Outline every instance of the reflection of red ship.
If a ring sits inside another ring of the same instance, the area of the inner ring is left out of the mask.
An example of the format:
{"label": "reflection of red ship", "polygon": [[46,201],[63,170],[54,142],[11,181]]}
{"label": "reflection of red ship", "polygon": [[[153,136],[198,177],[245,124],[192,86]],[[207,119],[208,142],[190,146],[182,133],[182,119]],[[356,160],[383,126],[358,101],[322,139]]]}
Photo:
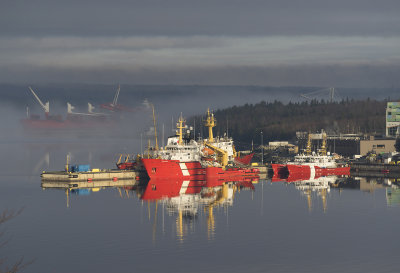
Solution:
{"label": "reflection of red ship", "polygon": [[216,179],[199,180],[181,179],[153,179],[149,180],[143,192],[141,193],[140,198],[143,200],[161,200],[161,199],[177,197],[183,194],[202,194],[202,196],[210,196],[210,191],[206,189],[210,189],[223,186],[224,184],[231,183],[235,184],[238,187],[252,189],[254,190],[254,187],[252,183],[255,180],[251,178],[245,178],[243,177],[233,181],[232,180]]}
{"label": "reflection of red ship", "polygon": [[249,164],[252,158],[253,154],[242,157],[237,156],[232,139],[227,137],[214,139],[212,129],[215,125],[215,118],[209,111],[205,125],[209,128],[209,138],[202,142],[197,142],[193,139],[185,138],[183,134],[183,129],[187,127],[182,124],[185,122],[182,117],[179,118],[177,126],[177,135],[169,138],[166,146],[162,149],[155,148],[149,151],[148,158],[142,158],[135,162],[126,162],[117,164],[119,169],[142,168],[147,174],[150,179],[171,178],[188,179],[207,180],[212,178],[216,178],[228,180],[235,180],[241,177],[258,177],[258,169],[253,169],[245,167],[238,167],[237,163],[241,165]]}
{"label": "reflection of red ship", "polygon": [[67,116],[64,120],[61,115],[51,115],[49,102],[43,103],[31,87],[29,89],[45,112],[45,119],[41,119],[39,115],[32,114],[32,115],[29,114],[29,110],[27,108],[27,118],[20,121],[25,129],[82,129],[105,128],[112,127],[115,123],[111,121],[108,115],[103,113],[99,113],[93,112],[94,108],[89,102],[88,105],[88,113],[80,113],[72,111],[75,107],[68,103],[67,104]]}
{"label": "reflection of red ship", "polygon": [[[214,237],[216,233],[216,222],[214,211],[220,207],[225,207],[232,206],[235,194],[238,190],[248,189],[255,190],[251,180],[244,177],[235,181],[216,179],[198,180],[176,179],[152,179],[137,189],[137,193],[140,199],[148,202],[150,209],[150,201],[155,203],[153,231],[153,240],[155,239],[156,233],[157,209],[157,204],[161,202],[170,216],[176,215],[176,226],[177,238],[183,241],[188,233],[188,225],[194,220],[201,218],[206,217],[208,238]],[[199,211],[202,211],[200,218]]]}

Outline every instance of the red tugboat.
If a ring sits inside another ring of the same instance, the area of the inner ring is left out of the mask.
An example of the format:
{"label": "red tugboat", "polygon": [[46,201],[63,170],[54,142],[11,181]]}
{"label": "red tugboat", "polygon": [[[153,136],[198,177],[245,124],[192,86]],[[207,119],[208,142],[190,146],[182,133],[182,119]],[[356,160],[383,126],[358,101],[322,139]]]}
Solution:
{"label": "red tugboat", "polygon": [[195,180],[204,180],[215,179],[234,180],[244,177],[258,177],[258,169],[253,169],[245,167],[237,167],[234,162],[238,160],[242,163],[251,161],[252,154],[244,159],[238,157],[233,144],[233,140],[227,137],[214,139],[212,129],[215,125],[216,121],[213,114],[208,111],[205,126],[209,128],[209,138],[199,143],[193,139],[183,138],[183,129],[186,128],[184,119],[180,117],[177,124],[177,135],[169,138],[166,146],[161,149],[155,148],[149,151],[148,158],[142,158],[135,163],[128,162],[117,164],[118,168],[136,168],[142,165],[150,179],[160,179],[173,178]]}

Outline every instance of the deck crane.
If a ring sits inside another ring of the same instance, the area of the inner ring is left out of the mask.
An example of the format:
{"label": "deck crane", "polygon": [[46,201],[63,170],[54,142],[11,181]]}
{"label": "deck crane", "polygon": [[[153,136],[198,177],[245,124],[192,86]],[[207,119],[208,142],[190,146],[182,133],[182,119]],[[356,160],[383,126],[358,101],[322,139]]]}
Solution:
{"label": "deck crane", "polygon": [[107,114],[103,113],[94,112],[92,111],[96,108],[90,103],[88,103],[88,113],[76,112],[72,111],[75,109],[75,106],[71,105],[68,101],[67,106],[67,111],[68,115],[83,116],[107,116]]}
{"label": "deck crane", "polygon": [[329,97],[329,101],[332,102],[333,102],[335,93],[335,88],[333,87],[329,87],[331,88],[327,88],[319,89],[315,91],[309,93],[301,94],[299,95],[302,97],[306,99],[311,100],[316,98],[316,96],[325,94],[328,92]]}
{"label": "deck crane", "polygon": [[116,92],[112,103],[111,106],[114,107],[117,105],[119,95],[120,91],[120,86],[119,84]]}
{"label": "deck crane", "polygon": [[120,91],[120,86],[119,84],[115,94],[112,102],[100,105],[101,108],[106,109],[113,112],[122,111],[133,112],[133,109],[126,107],[122,105],[118,104],[118,100]]}
{"label": "deck crane", "polygon": [[48,101],[44,104],[37,95],[31,87],[30,86],[28,87],[31,92],[39,103],[44,110],[45,112],[46,119],[50,118],[49,117],[49,103]]}
{"label": "deck crane", "polygon": [[96,112],[92,111],[97,107],[93,106],[89,101],[88,103],[88,113],[89,115],[98,116],[108,116],[108,115],[104,113]]}

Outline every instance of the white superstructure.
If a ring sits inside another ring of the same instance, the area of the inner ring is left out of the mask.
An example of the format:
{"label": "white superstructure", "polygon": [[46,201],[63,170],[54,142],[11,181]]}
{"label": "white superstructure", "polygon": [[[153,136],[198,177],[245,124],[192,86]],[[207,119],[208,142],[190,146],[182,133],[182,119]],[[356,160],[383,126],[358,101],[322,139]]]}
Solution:
{"label": "white superstructure", "polygon": [[179,136],[168,137],[167,145],[165,147],[158,150],[152,150],[152,157],[157,158],[168,160],[178,160],[182,162],[199,161],[201,160],[201,147],[198,142],[192,139],[190,141],[179,144]]}
{"label": "white superstructure", "polygon": [[304,154],[296,155],[294,160],[293,162],[289,162],[286,164],[300,165],[317,166],[323,168],[336,168],[337,164],[333,156],[329,155],[319,155],[315,153],[313,153],[309,155]]}

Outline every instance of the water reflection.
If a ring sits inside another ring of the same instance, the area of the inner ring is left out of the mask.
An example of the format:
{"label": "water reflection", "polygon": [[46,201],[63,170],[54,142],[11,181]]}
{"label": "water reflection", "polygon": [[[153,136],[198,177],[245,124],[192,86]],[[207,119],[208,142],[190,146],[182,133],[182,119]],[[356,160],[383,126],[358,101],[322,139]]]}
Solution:
{"label": "water reflection", "polygon": [[66,201],[67,207],[70,207],[70,195],[85,196],[98,192],[102,190],[113,189],[117,190],[120,198],[130,198],[135,195],[140,200],[147,203],[148,219],[153,218],[153,241],[155,238],[159,206],[162,205],[164,219],[164,211],[171,217],[175,218],[175,226],[177,239],[181,241],[190,233],[194,230],[194,226],[200,215],[202,219],[206,219],[208,239],[214,239],[216,230],[216,222],[214,212],[216,210],[223,209],[226,214],[229,207],[233,206],[234,196],[244,190],[254,190],[254,184],[259,180],[244,178],[239,181],[227,181],[219,179],[210,179],[206,181],[198,180],[178,180],[154,179],[145,181],[127,180],[110,181],[76,182],[42,181],[42,189],[56,189],[65,191]]}
{"label": "water reflection", "polygon": [[400,205],[400,178],[371,177],[333,176],[325,176],[312,179],[297,178],[292,176],[286,179],[282,179],[274,177],[270,178],[272,183],[280,182],[281,183],[293,185],[307,200],[307,207],[310,212],[313,210],[313,200],[319,198],[322,202],[322,207],[324,212],[327,212],[327,197],[330,193],[332,189],[339,190],[339,192],[346,190],[357,190],[369,193],[374,193],[375,191],[384,189],[386,192],[386,200],[388,206],[396,206]]}
{"label": "water reflection", "polygon": [[[178,180],[155,179],[144,181],[129,180],[80,182],[68,182],[42,181],[42,189],[56,189],[65,191],[66,206],[70,208],[71,196],[78,198],[107,190],[115,190],[120,199],[135,199],[141,201],[143,209],[147,210],[146,215],[152,228],[151,232],[153,241],[156,241],[157,230],[161,230],[164,235],[166,218],[172,223],[171,227],[178,241],[183,241],[194,233],[204,232],[209,240],[215,239],[217,228],[218,218],[229,215],[229,208],[234,206],[235,196],[244,190],[250,190],[254,193],[256,189],[254,185],[259,182],[248,178],[238,181],[212,180],[205,181],[199,180]],[[326,176],[312,179],[285,179],[281,180],[271,179],[260,182],[258,190],[263,189],[261,198],[264,197],[264,185],[283,185],[282,189],[296,189],[305,200],[303,207],[311,213],[317,208],[322,210],[325,214],[328,213],[328,202],[332,205],[341,201],[340,195],[344,191],[352,191],[356,190],[368,193],[373,193],[378,190],[386,190],[386,206],[400,206],[400,179],[375,177]],[[339,198],[329,198],[335,192],[339,193]],[[205,226],[204,231],[199,231],[201,226]]]}

